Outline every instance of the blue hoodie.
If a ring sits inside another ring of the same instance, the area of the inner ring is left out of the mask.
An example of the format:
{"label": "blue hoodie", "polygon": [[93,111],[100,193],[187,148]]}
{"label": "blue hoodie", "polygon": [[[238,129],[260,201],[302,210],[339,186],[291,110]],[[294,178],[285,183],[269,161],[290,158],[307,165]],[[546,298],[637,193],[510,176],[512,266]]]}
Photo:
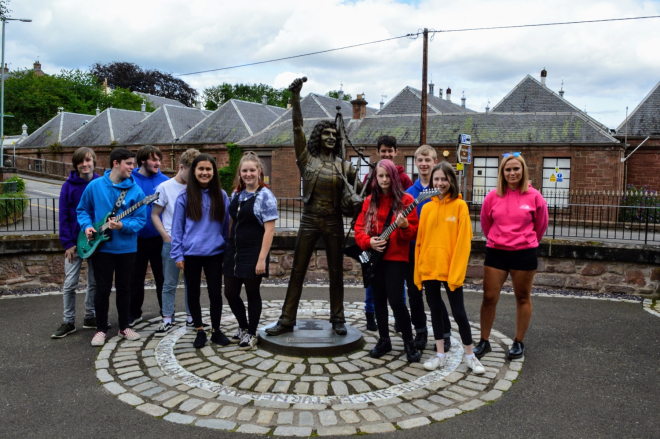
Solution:
{"label": "blue hoodie", "polygon": [[[86,230],[93,223],[102,221],[105,216],[111,212],[122,190],[128,189],[124,202],[116,214],[119,214],[144,199],[145,195],[132,177],[128,178],[116,185],[110,180],[110,170],[106,170],[104,176],[89,183],[83,194],[77,209],[78,222],[82,230]],[[104,242],[98,251],[115,254],[133,253],[137,251],[137,232],[143,228],[146,222],[146,207],[142,206],[134,212],[121,220],[124,227],[120,230],[109,230],[111,240]]]}
{"label": "blue hoodie", "polygon": [[172,223],[171,236],[171,257],[175,262],[184,261],[184,256],[212,256],[225,252],[226,242],[228,236],[230,215],[228,211],[229,200],[224,190],[222,192],[225,209],[224,220],[222,224],[210,219],[210,197],[208,189],[203,189],[202,194],[202,217],[200,221],[192,220],[186,216],[187,196],[186,191],[181,192],[177,199]]}
{"label": "blue hoodie", "polygon": [[[67,180],[62,186],[59,199],[59,212],[60,240],[65,250],[77,245],[77,238],[80,231],[80,227],[78,223],[76,210],[85,189],[90,182],[86,181],[78,175],[76,171],[72,170]],[[94,173],[91,181],[100,177],[98,174]]]}
{"label": "blue hoodie", "polygon": [[[422,191],[429,189],[430,185],[426,187],[423,186],[419,178],[411,187],[406,190],[407,193],[411,195],[416,199]],[[416,208],[418,217],[421,219],[421,214],[422,208],[426,203],[430,202],[432,198],[427,198],[427,199],[419,203]],[[411,248],[414,252],[414,249],[416,244],[416,240],[411,241]]]}
{"label": "blue hoodie", "polygon": [[[154,194],[158,185],[170,179],[159,171],[157,174],[147,177],[139,173],[139,167],[133,170],[132,174],[136,184],[140,187],[146,196]],[[152,205],[148,205],[146,209],[147,220],[146,224],[138,233],[138,238],[150,238],[160,236],[153,224],[151,218]]]}

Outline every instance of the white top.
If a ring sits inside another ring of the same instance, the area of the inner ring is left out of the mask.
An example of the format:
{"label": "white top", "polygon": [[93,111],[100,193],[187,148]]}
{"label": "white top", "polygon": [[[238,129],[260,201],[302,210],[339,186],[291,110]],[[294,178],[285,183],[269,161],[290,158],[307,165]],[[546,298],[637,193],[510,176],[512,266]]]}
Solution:
{"label": "white top", "polygon": [[161,214],[161,220],[166,231],[171,237],[171,229],[173,216],[177,198],[180,193],[186,189],[187,185],[178,183],[175,178],[172,178],[162,183],[156,188],[156,192],[159,192],[159,199],[153,203],[164,208]]}

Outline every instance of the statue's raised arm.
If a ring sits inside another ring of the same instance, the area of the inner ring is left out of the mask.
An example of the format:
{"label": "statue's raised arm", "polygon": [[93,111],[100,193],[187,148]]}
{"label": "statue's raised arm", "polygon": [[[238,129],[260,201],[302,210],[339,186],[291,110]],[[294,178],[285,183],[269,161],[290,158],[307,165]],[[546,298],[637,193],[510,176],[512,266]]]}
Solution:
{"label": "statue's raised arm", "polygon": [[294,146],[295,146],[296,158],[299,159],[301,154],[303,153],[306,147],[306,139],[303,128],[303,118],[300,103],[300,94],[303,84],[308,79],[305,77],[295,79],[289,87],[289,89],[292,93],[292,114]]}

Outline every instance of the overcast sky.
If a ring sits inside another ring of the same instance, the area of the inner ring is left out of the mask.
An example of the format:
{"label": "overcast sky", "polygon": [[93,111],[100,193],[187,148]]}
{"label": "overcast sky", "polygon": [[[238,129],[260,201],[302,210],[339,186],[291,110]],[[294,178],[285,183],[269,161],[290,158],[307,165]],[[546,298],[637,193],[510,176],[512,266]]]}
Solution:
{"label": "overcast sky", "polygon": [[[83,0],[15,0],[9,4],[13,17],[33,19],[33,23],[7,22],[5,60],[12,69],[30,67],[38,57],[45,73],[56,73],[61,69],[88,69],[93,62],[127,61],[177,74],[231,66],[357,44],[414,33],[425,27],[438,30],[656,15],[660,15],[660,1],[618,0],[528,0],[524,1],[390,0],[341,1],[337,0],[248,1],[204,0],[114,0],[110,2]],[[491,108],[528,74],[538,79],[544,66],[548,72],[547,86],[558,92],[563,80],[566,99],[606,125],[615,128],[623,121],[627,105],[630,112],[660,80],[660,18],[635,21],[473,32],[437,33],[429,45],[429,72],[437,89],[452,87],[453,101],[458,103],[464,90],[468,108],[483,112],[489,100]],[[370,106],[377,108],[383,94],[391,99],[406,86],[421,88],[422,39],[404,39],[262,65],[182,77],[199,91],[222,82],[263,83],[279,88],[287,86],[294,78],[305,74],[309,79],[303,91],[323,94],[340,86],[354,97],[363,91]]]}

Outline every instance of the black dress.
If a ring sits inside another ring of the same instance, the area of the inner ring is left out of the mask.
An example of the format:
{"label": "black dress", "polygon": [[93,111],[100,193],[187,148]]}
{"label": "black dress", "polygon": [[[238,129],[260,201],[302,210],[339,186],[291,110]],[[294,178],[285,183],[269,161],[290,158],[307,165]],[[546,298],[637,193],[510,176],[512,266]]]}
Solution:
{"label": "black dress", "polygon": [[[262,245],[265,229],[254,214],[254,205],[259,192],[259,189],[253,196],[239,203],[239,195],[235,196],[230,203],[228,210],[232,220],[232,224],[224,261],[223,270],[223,275],[239,278],[253,278],[258,276],[255,271]],[[259,276],[268,277],[269,269],[269,257],[266,257],[266,272]]]}

